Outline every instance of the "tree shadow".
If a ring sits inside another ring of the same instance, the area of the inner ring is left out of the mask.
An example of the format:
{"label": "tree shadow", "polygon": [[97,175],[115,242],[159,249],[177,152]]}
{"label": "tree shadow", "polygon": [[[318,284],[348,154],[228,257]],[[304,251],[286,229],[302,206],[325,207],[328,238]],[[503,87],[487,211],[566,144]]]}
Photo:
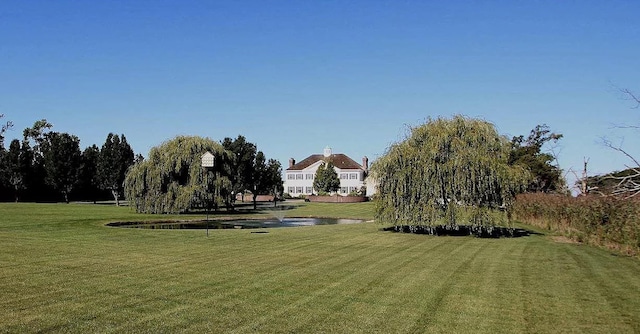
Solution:
{"label": "tree shadow", "polygon": [[422,234],[438,236],[473,236],[481,238],[515,238],[524,237],[532,235],[544,235],[544,234],[522,228],[503,227],[497,226],[492,227],[482,226],[458,225],[453,226],[447,225],[430,226],[422,225],[393,225],[395,226],[386,227],[381,230],[385,231],[389,231],[401,233],[407,233]]}

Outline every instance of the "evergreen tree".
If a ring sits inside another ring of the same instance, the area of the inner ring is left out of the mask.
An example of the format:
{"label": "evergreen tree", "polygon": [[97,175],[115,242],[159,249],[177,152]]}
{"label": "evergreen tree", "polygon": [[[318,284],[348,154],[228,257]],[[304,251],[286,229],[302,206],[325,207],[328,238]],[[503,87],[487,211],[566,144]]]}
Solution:
{"label": "evergreen tree", "polygon": [[314,179],[313,185],[314,189],[320,193],[331,193],[340,190],[340,181],[334,167],[333,163],[330,161],[326,162],[322,162],[316,172]]}

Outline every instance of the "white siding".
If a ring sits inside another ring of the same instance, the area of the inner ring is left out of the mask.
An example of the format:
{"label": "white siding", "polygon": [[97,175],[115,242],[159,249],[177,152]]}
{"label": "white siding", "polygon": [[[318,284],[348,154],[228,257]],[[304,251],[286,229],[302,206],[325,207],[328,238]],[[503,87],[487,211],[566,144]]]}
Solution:
{"label": "white siding", "polygon": [[[285,192],[287,192],[293,197],[298,197],[301,195],[309,195],[313,193],[307,191],[313,188],[313,178],[318,168],[323,162],[319,161],[308,167],[303,170],[285,171],[284,186]],[[342,170],[334,166],[334,168],[340,180],[341,189],[347,188],[346,192],[338,191],[339,195],[348,195],[351,191],[351,189],[356,189],[358,190],[365,185],[364,178],[364,170],[360,169],[346,169]],[[340,178],[342,173],[344,178]],[[302,192],[298,192],[301,188]]]}

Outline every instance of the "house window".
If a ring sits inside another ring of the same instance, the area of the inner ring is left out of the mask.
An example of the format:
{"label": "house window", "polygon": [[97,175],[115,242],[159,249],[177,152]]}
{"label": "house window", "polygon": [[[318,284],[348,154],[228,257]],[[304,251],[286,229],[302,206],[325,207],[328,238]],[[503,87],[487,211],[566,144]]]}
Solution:
{"label": "house window", "polygon": [[288,193],[294,193],[295,189],[294,187],[288,187]]}
{"label": "house window", "polygon": [[313,193],[313,187],[306,187],[306,193],[309,194]]}
{"label": "house window", "polygon": [[303,174],[299,173],[297,173],[296,176],[296,180],[302,180],[303,178]]}
{"label": "house window", "polygon": [[355,187],[349,187],[349,193],[351,193],[357,191],[357,188]]}
{"label": "house window", "polygon": [[357,181],[358,177],[358,173],[350,173],[349,175],[349,179],[356,179]]}
{"label": "house window", "polygon": [[348,187],[341,187],[340,192],[343,194],[347,194],[348,192]]}
{"label": "house window", "polygon": [[342,179],[348,179],[349,175],[348,177],[348,173],[340,173],[339,178]]}
{"label": "house window", "polygon": [[303,193],[303,187],[296,187],[296,193]]}
{"label": "house window", "polygon": [[287,179],[290,180],[291,180],[295,179],[295,175],[290,173],[287,174]]}
{"label": "house window", "polygon": [[314,178],[314,174],[306,174],[305,177],[306,180],[313,180]]}

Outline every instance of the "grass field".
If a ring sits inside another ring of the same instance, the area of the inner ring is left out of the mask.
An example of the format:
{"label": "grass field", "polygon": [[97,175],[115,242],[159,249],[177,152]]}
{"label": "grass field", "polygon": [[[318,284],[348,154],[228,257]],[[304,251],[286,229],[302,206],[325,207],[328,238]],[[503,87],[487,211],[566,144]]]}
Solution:
{"label": "grass field", "polygon": [[[134,214],[127,208],[86,204],[0,204],[0,332],[254,332],[467,333],[640,333],[640,262],[637,258],[620,257],[592,247],[553,241],[550,236],[538,235],[523,238],[490,240],[467,237],[438,237],[382,232],[376,223],[270,229],[265,235],[246,230],[213,230],[208,238],[202,230],[155,230],[110,228],[103,225],[112,221],[165,219],[173,217]],[[284,211],[287,216],[372,217],[371,204],[305,204]]]}

